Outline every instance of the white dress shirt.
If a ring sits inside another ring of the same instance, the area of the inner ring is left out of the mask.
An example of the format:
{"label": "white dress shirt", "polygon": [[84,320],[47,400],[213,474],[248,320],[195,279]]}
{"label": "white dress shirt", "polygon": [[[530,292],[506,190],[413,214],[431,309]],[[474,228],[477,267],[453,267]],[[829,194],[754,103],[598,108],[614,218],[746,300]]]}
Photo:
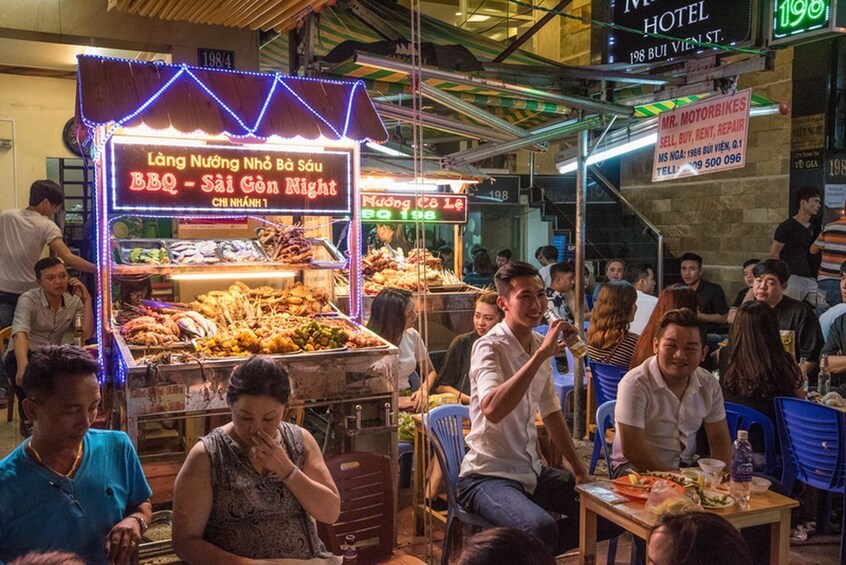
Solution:
{"label": "white dress shirt", "polygon": [[[460,475],[465,476],[474,474],[501,477],[519,482],[529,494],[534,491],[541,468],[541,462],[536,449],[537,436],[535,416],[538,411],[542,418],[561,410],[560,402],[555,393],[552,380],[552,359],[545,361],[537,371],[525,395],[514,410],[496,424],[486,418],[481,407],[481,402],[494,388],[503,383],[529,362],[531,355],[524,350],[504,320],[498,324],[476,342],[472,350],[470,367],[471,395],[470,403],[471,431],[466,439],[468,450],[462,463]],[[533,332],[532,354],[538,349],[543,339],[539,334]]]}
{"label": "white dress shirt", "polygon": [[[680,400],[669,388],[660,373],[656,357],[652,356],[641,365],[629,371],[619,383],[615,415],[616,422],[644,430],[647,447],[662,464],[662,469],[649,470],[674,470],[679,468],[680,462],[691,463],[696,451],[696,435],[703,423],[714,423],[726,419],[723,397],[719,381],[707,370],[697,367],[691,375],[688,386]],[[619,432],[613,441],[612,466],[616,467],[625,463]]]}
{"label": "white dress shirt", "polygon": [[653,311],[658,301],[657,297],[647,294],[637,289],[637,298],[636,302],[637,308],[634,318],[629,327],[629,331],[638,335],[642,334]]}

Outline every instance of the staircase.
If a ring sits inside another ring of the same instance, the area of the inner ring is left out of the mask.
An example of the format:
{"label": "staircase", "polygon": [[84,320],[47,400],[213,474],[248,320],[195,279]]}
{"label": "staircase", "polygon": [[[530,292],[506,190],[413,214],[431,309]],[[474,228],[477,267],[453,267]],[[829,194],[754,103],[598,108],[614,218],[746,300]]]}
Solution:
{"label": "staircase", "polygon": [[[622,258],[628,262],[635,261],[647,262],[657,268],[659,248],[659,234],[652,224],[627,202],[615,188],[619,181],[619,160],[609,161],[594,174],[589,173],[585,221],[586,231],[585,260],[594,264],[594,272],[600,275],[604,273],[605,263],[611,258]],[[521,186],[529,186],[529,201],[531,206],[540,209],[543,220],[551,223],[555,233],[566,233],[568,245],[574,244],[576,220],[576,180],[574,174],[566,175],[535,175],[532,182],[526,174],[521,179]]]}

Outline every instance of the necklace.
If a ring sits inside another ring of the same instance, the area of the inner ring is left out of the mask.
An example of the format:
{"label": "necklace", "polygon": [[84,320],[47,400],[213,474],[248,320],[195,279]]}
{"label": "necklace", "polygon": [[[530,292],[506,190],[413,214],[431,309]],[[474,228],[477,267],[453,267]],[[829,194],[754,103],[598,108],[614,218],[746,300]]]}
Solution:
{"label": "necklace", "polygon": [[26,445],[30,450],[39,464],[55,474],[66,479],[70,479],[77,469],[80,463],[83,452],[83,442],[81,441],[78,448],[76,456],[70,469],[67,473],[61,473],[46,463],[32,444],[31,438]]}

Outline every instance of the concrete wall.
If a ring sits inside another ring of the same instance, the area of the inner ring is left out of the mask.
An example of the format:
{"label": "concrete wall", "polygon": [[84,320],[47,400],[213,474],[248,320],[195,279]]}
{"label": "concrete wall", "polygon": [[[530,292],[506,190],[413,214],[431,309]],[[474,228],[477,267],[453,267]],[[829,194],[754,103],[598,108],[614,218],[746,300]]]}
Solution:
{"label": "concrete wall", "polygon": [[[737,170],[674,181],[651,183],[652,148],[644,150],[624,159],[621,174],[623,191],[627,198],[664,232],[666,241],[675,257],[689,250],[700,254],[705,259],[705,277],[722,285],[730,301],[742,286],[741,265],[744,260],[753,257],[766,258],[775,228],[788,214],[790,138],[791,124],[789,116],[776,115],[751,119],[746,167]],[[792,48],[777,52],[775,71],[743,75],[739,82],[739,89],[754,88],[754,92],[774,100],[790,102],[792,98]]]}
{"label": "concrete wall", "polygon": [[241,29],[218,26],[199,25],[178,21],[167,21],[156,18],[138,16],[116,10],[107,10],[107,0],[2,0],[0,12],[0,29],[37,34],[53,34],[62,36],[62,41],[103,47],[134,48],[145,51],[165,51],[173,54],[173,61],[197,64],[197,47],[217,48],[235,51],[236,67],[241,70],[258,70],[258,54],[257,33],[249,29]]}
{"label": "concrete wall", "polygon": [[[64,147],[61,136],[64,124],[73,117],[76,83],[70,80],[20,76],[16,75],[2,75],[0,90],[0,119],[14,123],[13,150],[0,152],[0,209],[27,206],[29,187],[33,181],[46,176],[46,157],[76,157]],[[13,186],[15,166],[17,170],[17,189]]]}

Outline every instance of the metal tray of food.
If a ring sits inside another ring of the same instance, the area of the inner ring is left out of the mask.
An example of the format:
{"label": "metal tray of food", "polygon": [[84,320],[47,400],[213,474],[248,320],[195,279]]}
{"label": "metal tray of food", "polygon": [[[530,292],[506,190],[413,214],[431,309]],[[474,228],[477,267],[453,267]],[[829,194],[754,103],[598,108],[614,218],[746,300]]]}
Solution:
{"label": "metal tray of food", "polygon": [[219,253],[217,241],[209,239],[205,240],[187,240],[175,239],[173,240],[166,240],[168,251],[170,255],[170,259],[172,263],[181,265],[190,264],[198,265],[209,264],[219,264],[222,260]]}
{"label": "metal tray of food", "polygon": [[228,263],[246,264],[247,263],[266,263],[268,259],[258,242],[251,239],[223,239],[217,240],[218,252],[223,262]]}
{"label": "metal tray of food", "polygon": [[319,247],[325,250],[330,257],[330,260],[319,260],[314,258],[314,252],[310,264],[313,268],[336,269],[344,269],[348,267],[348,258],[334,245],[332,241],[326,238],[309,238],[308,240],[312,245],[313,249]]}
{"label": "metal tray of food", "polygon": [[170,257],[164,240],[160,239],[133,239],[129,240],[117,240],[117,246],[118,258],[122,264],[166,264],[170,263]]}

